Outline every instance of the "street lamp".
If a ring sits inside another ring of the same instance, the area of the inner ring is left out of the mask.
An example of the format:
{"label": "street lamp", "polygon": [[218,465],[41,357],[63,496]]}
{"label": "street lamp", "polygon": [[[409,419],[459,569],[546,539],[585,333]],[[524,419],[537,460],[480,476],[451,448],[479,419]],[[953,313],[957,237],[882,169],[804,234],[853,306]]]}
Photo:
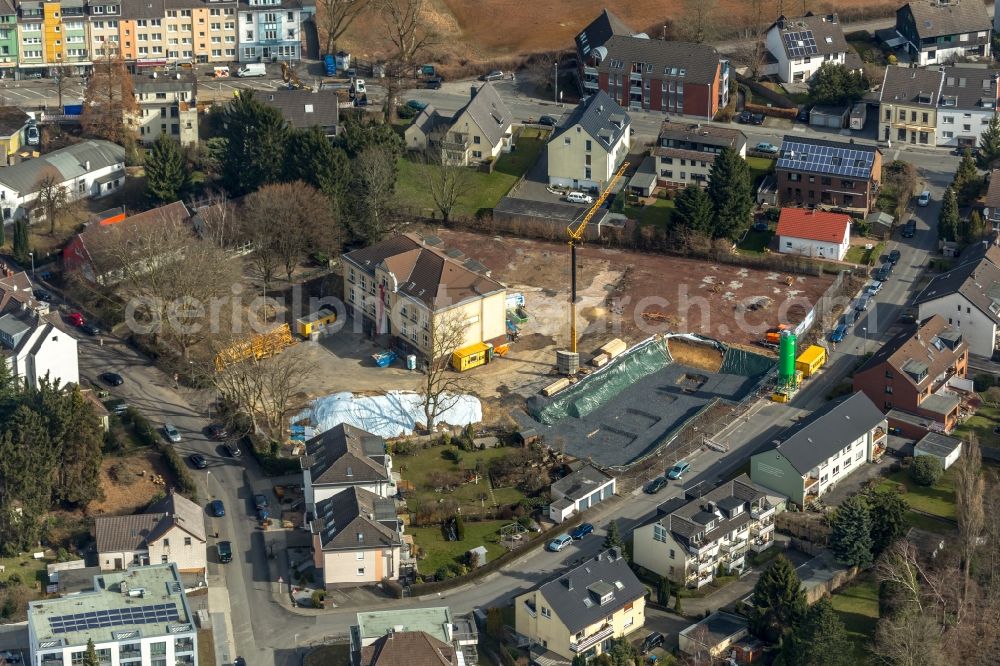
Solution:
{"label": "street lamp", "polygon": [[31,258],[31,272],[33,279],[35,276],[35,259],[34,252],[30,250],[29,254]]}
{"label": "street lamp", "polygon": [[862,352],[863,357],[867,352],[867,327],[862,327],[862,332],[864,336],[864,344]]}
{"label": "street lamp", "polygon": [[554,102],[558,103],[559,99],[558,86],[558,55],[556,61],[552,64],[554,64]]}

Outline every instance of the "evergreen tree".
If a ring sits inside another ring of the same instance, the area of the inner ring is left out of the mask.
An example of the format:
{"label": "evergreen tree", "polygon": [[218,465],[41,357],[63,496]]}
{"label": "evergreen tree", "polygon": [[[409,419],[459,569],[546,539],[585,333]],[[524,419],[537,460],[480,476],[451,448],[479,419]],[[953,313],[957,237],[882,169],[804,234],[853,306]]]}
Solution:
{"label": "evergreen tree", "polygon": [[808,84],[810,101],[815,104],[826,105],[835,105],[853,101],[861,98],[866,91],[867,86],[861,73],[852,71],[843,65],[829,62],[822,64],[810,80]]}
{"label": "evergreen tree", "polygon": [[745,160],[736,152],[727,146],[716,157],[710,170],[708,192],[716,218],[712,234],[713,238],[734,238],[749,224],[753,203],[749,168]]}
{"label": "evergreen tree", "polygon": [[909,506],[898,493],[888,487],[875,490],[868,494],[868,503],[870,508],[872,553],[876,557],[886,550],[889,546],[905,534],[907,527],[905,516]]}
{"label": "evergreen tree", "polygon": [[853,648],[847,636],[845,627],[833,607],[828,598],[823,598],[809,608],[801,624],[784,642],[775,666],[852,666],[854,662]]}
{"label": "evergreen tree", "polygon": [[948,241],[955,241],[958,235],[959,217],[958,208],[956,196],[953,188],[949,186],[944,193],[938,220],[938,234],[940,239]]}
{"label": "evergreen tree", "polygon": [[285,178],[290,181],[301,180],[322,191],[337,206],[342,205],[351,177],[350,162],[346,153],[342,148],[334,146],[318,126],[310,129],[291,131],[287,140],[285,162]]}
{"label": "evergreen tree", "polygon": [[990,120],[987,128],[981,132],[979,145],[980,151],[976,160],[979,168],[986,170],[992,168],[994,164],[1000,157],[1000,115],[994,113]]}
{"label": "evergreen tree", "polygon": [[851,566],[865,567],[871,564],[873,560],[872,550],[873,545],[870,509],[863,495],[854,495],[843,502],[834,515],[830,537],[830,547],[837,559]]}
{"label": "evergreen tree", "polygon": [[971,244],[980,241],[986,233],[986,227],[981,216],[978,211],[972,210],[967,218],[962,219],[959,224],[959,236],[963,243]]}
{"label": "evergreen tree", "polygon": [[624,541],[620,534],[616,520],[612,520],[608,528],[608,531],[603,543],[604,549],[615,548],[624,549]]}
{"label": "evergreen tree", "polygon": [[92,638],[88,638],[86,652],[82,664],[84,666],[101,666],[96,651],[95,645]]}
{"label": "evergreen tree", "polygon": [[578,654],[574,656],[571,666],[588,666],[587,657],[582,654]]}
{"label": "evergreen tree", "polygon": [[982,179],[979,174],[975,161],[972,157],[970,151],[966,149],[953,179],[952,186],[960,203],[964,205],[969,203],[979,195],[982,183]]}
{"label": "evergreen tree", "polygon": [[15,261],[23,266],[28,264],[31,260],[30,254],[31,252],[27,220],[22,218],[16,221],[14,227],[13,243],[12,250]]}
{"label": "evergreen tree", "polygon": [[678,194],[675,200],[675,211],[672,219],[679,225],[691,230],[705,234],[711,234],[713,230],[713,213],[712,202],[708,195],[702,187],[693,184],[688,186]]}
{"label": "evergreen tree", "polygon": [[798,625],[806,610],[805,594],[801,582],[790,561],[783,555],[778,555],[761,575],[754,588],[749,616],[750,630],[757,637],[772,643],[776,642],[787,632],[794,629]]}
{"label": "evergreen tree", "polygon": [[342,131],[338,134],[337,143],[347,154],[352,161],[360,156],[367,148],[379,148],[385,150],[393,161],[402,156],[405,147],[402,139],[389,123],[370,122],[353,118],[344,123]]}
{"label": "evergreen tree", "polygon": [[161,134],[149,149],[145,159],[146,191],[150,200],[156,203],[167,203],[179,200],[190,186],[191,182],[190,172],[179,143],[165,134]]}
{"label": "evergreen tree", "polygon": [[263,185],[280,181],[284,167],[285,144],[288,132],[285,120],[277,109],[263,104],[255,98],[252,90],[242,89],[223,111],[223,121],[225,144],[225,151],[221,164],[221,176],[223,184],[232,196],[241,196],[257,190]]}
{"label": "evergreen tree", "polygon": [[610,648],[607,653],[613,666],[634,666],[634,661],[637,655],[637,650],[625,635],[612,639]]}

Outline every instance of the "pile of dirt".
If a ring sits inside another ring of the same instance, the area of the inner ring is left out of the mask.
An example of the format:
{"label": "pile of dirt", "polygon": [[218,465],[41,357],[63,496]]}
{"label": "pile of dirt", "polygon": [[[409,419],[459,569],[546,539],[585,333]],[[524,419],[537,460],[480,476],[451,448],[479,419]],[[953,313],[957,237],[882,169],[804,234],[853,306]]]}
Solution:
{"label": "pile of dirt", "polygon": [[673,337],[667,339],[667,345],[671,356],[676,364],[703,370],[712,373],[718,373],[722,366],[723,360],[723,353],[714,347],[706,344],[701,344],[689,341],[683,338]]}

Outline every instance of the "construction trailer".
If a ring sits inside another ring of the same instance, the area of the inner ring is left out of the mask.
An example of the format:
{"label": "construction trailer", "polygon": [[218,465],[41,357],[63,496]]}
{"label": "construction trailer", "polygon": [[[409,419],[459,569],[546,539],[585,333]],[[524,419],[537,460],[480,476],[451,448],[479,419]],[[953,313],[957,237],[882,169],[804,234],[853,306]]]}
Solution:
{"label": "construction trailer", "polygon": [[337,320],[337,315],[335,309],[327,305],[323,305],[316,311],[296,320],[296,330],[299,335],[304,338],[309,339],[313,333],[317,333],[326,327],[334,324]]}
{"label": "construction trailer", "polygon": [[827,354],[825,348],[814,345],[810,345],[796,360],[795,365],[797,371],[801,372],[804,378],[808,378],[817,372],[824,366],[827,359]]}
{"label": "construction trailer", "polygon": [[452,353],[451,366],[460,373],[470,369],[489,363],[493,359],[494,347],[491,343],[478,342],[459,349]]}

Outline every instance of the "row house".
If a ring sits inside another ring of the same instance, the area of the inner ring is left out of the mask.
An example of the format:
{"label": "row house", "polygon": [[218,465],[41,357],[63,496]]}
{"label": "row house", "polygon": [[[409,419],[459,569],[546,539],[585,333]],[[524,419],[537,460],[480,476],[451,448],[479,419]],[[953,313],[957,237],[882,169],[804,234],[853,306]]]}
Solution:
{"label": "row house", "polygon": [[895,30],[902,39],[914,62],[920,66],[947,62],[953,58],[989,58],[991,50],[992,26],[990,17],[984,4],[975,0],[914,0],[897,9]]}
{"label": "row house", "polygon": [[765,492],[758,488],[744,474],[704,493],[702,483],[688,489],[684,497],[676,497],[659,506],[656,517],[650,522],[635,529],[633,536],[634,562],[680,585],[697,589],[711,582],[720,570],[727,574],[739,573],[745,568],[747,553],[759,553],[773,545],[775,507],[769,501]]}
{"label": "row house", "polygon": [[856,392],[850,396],[828,403],[779,436],[774,447],[751,457],[751,479],[753,483],[788,498],[789,502],[803,508],[824,495],[864,464],[880,461],[886,450],[887,436],[887,418],[865,394]]}
{"label": "row house", "polygon": [[971,149],[978,145],[983,132],[988,126],[997,109],[998,95],[997,72],[988,68],[983,64],[949,66],[942,68],[944,76],[936,118],[937,122],[936,145]]}
{"label": "row house", "polygon": [[891,66],[886,69],[880,94],[879,123],[879,139],[883,141],[933,146],[937,145],[938,110],[945,73],[938,69],[925,69]]}
{"label": "row house", "polygon": [[668,120],[663,122],[653,152],[657,183],[661,186],[673,188],[683,188],[692,183],[707,188],[710,172],[716,156],[725,148],[730,148],[745,159],[747,150],[747,138],[740,130],[699,123],[682,123]]}
{"label": "row house", "polygon": [[297,61],[302,59],[302,42],[301,25],[315,13],[315,5],[309,5],[301,0],[241,0],[239,4],[238,19],[239,41],[239,61],[245,63],[284,61]]}
{"label": "row house", "polygon": [[18,27],[18,12],[12,0],[0,0],[0,76],[12,79],[14,70],[18,63],[19,42]]}

